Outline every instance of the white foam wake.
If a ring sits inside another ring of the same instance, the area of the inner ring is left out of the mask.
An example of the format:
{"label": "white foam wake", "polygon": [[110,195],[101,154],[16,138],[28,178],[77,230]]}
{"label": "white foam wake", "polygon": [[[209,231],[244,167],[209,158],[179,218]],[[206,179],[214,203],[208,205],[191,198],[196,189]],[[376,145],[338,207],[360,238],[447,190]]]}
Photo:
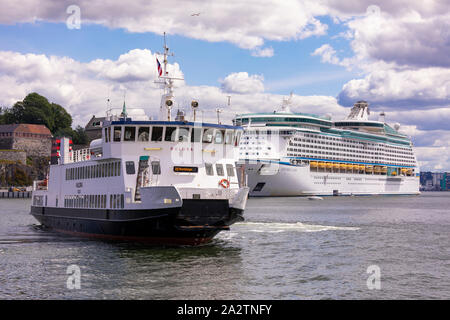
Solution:
{"label": "white foam wake", "polygon": [[258,222],[241,222],[234,225],[245,228],[250,230],[247,231],[257,232],[261,232],[276,233],[288,231],[310,232],[314,232],[336,230],[355,231],[361,229],[357,227],[347,227],[331,226],[317,225],[305,224],[300,222],[292,223]]}

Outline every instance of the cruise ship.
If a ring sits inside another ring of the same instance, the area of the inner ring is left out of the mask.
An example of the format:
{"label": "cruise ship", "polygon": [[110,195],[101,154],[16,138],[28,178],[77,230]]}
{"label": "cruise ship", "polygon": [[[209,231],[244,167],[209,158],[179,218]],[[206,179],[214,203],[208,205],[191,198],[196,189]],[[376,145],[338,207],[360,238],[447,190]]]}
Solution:
{"label": "cruise ship", "polygon": [[303,113],[291,113],[290,108],[290,99],[284,99],[283,104],[279,111],[271,113],[242,114],[235,117],[233,124],[244,127],[244,134],[240,142],[240,161],[238,166],[246,172],[251,196],[313,196],[346,195],[412,195],[419,194],[419,178],[420,174],[412,143],[406,135],[399,133],[399,125],[391,126],[384,122],[384,112],[380,121],[369,120],[369,107],[367,101],[359,101],[354,104],[348,117],[340,121],[332,121],[330,116],[321,116]]}
{"label": "cruise ship", "polygon": [[227,230],[234,222],[242,221],[248,195],[248,187],[239,184],[237,174],[245,174],[236,170],[240,137],[242,133],[241,127],[216,123],[203,123],[194,117],[199,103],[192,100],[193,117],[189,121],[180,110],[174,120],[170,111],[174,103],[173,81],[177,79],[169,76],[166,68],[168,49],[164,44],[164,65],[159,67],[159,81],[165,90],[161,100],[159,120],[137,120],[128,115],[125,102],[121,113],[117,115],[109,113],[101,125],[102,137],[92,141],[87,149],[73,150],[71,138],[63,137],[55,139],[52,148],[52,155],[48,178],[42,181],[35,181],[33,187],[31,213],[44,227],[72,235],[111,240],[139,242],[168,245],[196,245],[208,242],[220,231]]}

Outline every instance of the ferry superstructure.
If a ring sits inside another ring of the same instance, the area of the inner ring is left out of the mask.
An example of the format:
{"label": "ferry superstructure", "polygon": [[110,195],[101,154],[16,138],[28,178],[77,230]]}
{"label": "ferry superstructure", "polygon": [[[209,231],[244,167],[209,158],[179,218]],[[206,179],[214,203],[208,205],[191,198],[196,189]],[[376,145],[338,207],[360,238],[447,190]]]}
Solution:
{"label": "ferry superstructure", "polygon": [[[237,175],[245,173],[236,171],[236,164],[242,128],[237,126],[197,122],[194,116],[191,122],[187,120],[181,111],[174,120],[170,112],[173,104],[173,79],[168,76],[166,70],[168,49],[164,44],[164,75],[159,78],[165,88],[161,101],[161,120],[137,121],[128,116],[125,105],[120,116],[108,115],[102,125],[102,138],[91,142],[90,148],[74,151],[69,138],[64,137],[55,139],[48,179],[44,181],[35,181],[33,188],[31,214],[44,226],[54,230],[75,235],[112,240],[145,242],[159,244],[178,244],[195,245],[209,242],[220,230],[228,230],[231,224],[242,220],[248,194],[248,188],[239,184]],[[192,101],[194,111],[198,106],[198,102]]]}
{"label": "ferry superstructure", "polygon": [[419,193],[419,169],[410,139],[383,121],[369,120],[369,109],[367,101],[356,102],[346,120],[332,121],[330,116],[321,117],[313,114],[293,113],[289,110],[289,99],[285,99],[281,110],[273,113],[241,114],[235,117],[235,124],[244,126],[244,134],[240,143],[240,166],[245,169],[248,176],[248,184],[251,196],[299,196],[322,195],[413,195]]}

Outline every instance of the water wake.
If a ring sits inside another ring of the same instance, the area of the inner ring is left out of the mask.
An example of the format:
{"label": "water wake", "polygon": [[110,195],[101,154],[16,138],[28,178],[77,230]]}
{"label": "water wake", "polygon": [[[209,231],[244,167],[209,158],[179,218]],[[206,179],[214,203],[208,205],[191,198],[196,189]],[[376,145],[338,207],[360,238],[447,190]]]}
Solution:
{"label": "water wake", "polygon": [[261,222],[242,222],[234,224],[237,226],[247,228],[252,232],[259,232],[278,233],[287,231],[310,232],[329,231],[334,230],[355,231],[361,229],[357,227],[349,227],[329,226],[319,225],[305,224],[300,222],[290,223]]}

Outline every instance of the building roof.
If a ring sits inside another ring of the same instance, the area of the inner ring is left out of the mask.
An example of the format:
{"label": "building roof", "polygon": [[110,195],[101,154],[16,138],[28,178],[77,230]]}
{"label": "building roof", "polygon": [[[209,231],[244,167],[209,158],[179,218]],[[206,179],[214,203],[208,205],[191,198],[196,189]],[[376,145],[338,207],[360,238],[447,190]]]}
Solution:
{"label": "building roof", "polygon": [[0,125],[0,132],[17,132],[28,133],[39,134],[48,135],[52,136],[50,131],[45,125],[35,124],[7,124],[5,125]]}
{"label": "building roof", "polygon": [[86,131],[93,130],[101,130],[103,122],[105,121],[106,117],[96,117],[94,115],[86,125],[85,128]]}

